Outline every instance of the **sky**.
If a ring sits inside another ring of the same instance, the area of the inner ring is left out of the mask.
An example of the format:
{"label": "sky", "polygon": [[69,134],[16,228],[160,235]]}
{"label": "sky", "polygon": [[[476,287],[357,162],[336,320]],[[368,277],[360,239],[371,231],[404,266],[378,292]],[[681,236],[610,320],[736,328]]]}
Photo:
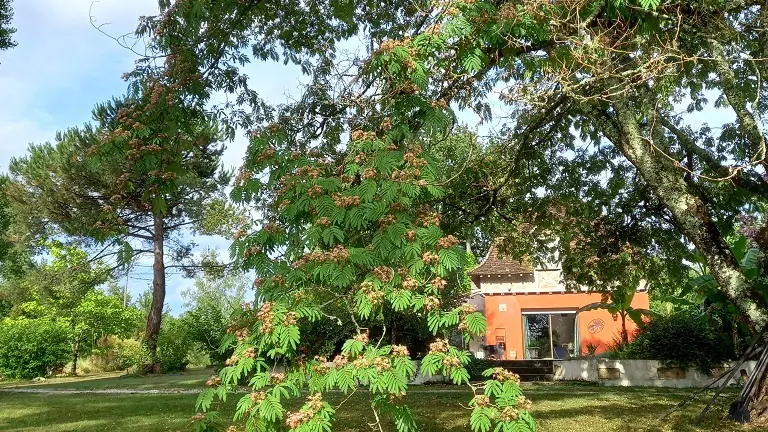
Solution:
{"label": "sky", "polygon": [[[90,18],[108,34],[119,35],[133,31],[140,16],[157,14],[157,0],[15,0],[13,4],[17,47],[0,53],[0,156],[0,172],[6,172],[11,158],[25,155],[29,143],[53,142],[56,132],[88,122],[94,105],[125,93],[128,84],[121,79],[122,74],[132,69],[136,56],[94,28]],[[295,67],[274,63],[261,63],[247,67],[251,84],[269,102],[278,102],[297,88],[300,73]],[[182,291],[193,287],[193,281],[172,273],[168,278],[166,302],[173,314],[183,311]],[[151,256],[146,256],[132,273],[128,282],[129,292],[135,297],[151,285]],[[245,151],[246,139],[240,138],[228,144],[223,160],[226,167],[238,167]],[[221,251],[226,258],[229,242],[221,238],[199,237],[193,240],[203,248],[208,247]]]}

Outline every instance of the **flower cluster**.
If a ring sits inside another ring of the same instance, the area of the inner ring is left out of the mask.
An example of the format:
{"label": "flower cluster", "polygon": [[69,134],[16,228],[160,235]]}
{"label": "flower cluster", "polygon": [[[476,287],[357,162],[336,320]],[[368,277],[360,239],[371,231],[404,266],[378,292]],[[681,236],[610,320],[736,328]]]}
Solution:
{"label": "flower cluster", "polygon": [[441,100],[436,100],[431,102],[431,106],[436,109],[444,109],[448,107],[448,102],[443,99],[439,99]]}
{"label": "flower cluster", "polygon": [[325,226],[327,227],[332,225],[332,221],[327,217],[323,216],[323,217],[318,218],[315,223],[320,226]]}
{"label": "flower cluster", "polygon": [[297,313],[292,311],[288,311],[284,317],[283,321],[283,325],[286,326],[291,326],[296,324],[298,320],[298,316],[299,317]]}
{"label": "flower cluster", "polygon": [[344,246],[338,245],[329,251],[315,251],[304,255],[301,259],[296,262],[297,266],[301,266],[309,262],[320,263],[333,262],[339,264],[349,259],[349,251]]}
{"label": "flower cluster", "polygon": [[243,356],[246,358],[255,359],[257,355],[257,354],[256,350],[252,347],[248,348],[244,351]]}
{"label": "flower cluster", "polygon": [[245,259],[253,255],[256,255],[262,252],[262,249],[258,246],[255,245],[245,250],[244,255]]}
{"label": "flower cluster", "polygon": [[312,366],[312,370],[316,373],[322,375],[327,374],[330,370],[330,366],[326,363],[328,363],[328,358],[321,356],[315,356],[315,361],[318,363]]}
{"label": "flower cluster", "polygon": [[322,186],[316,184],[309,188],[307,193],[310,198],[313,198],[322,195],[324,191],[322,187]]}
{"label": "flower cluster", "polygon": [[313,419],[318,412],[323,408],[323,402],[321,393],[316,393],[316,394],[309,396],[305,405],[300,411],[293,413],[287,413],[286,424],[291,430],[296,429],[303,424],[308,422]]}
{"label": "flower cluster", "polygon": [[261,322],[260,331],[261,334],[265,334],[270,333],[274,330],[274,326],[272,322],[273,318],[273,311],[274,303],[270,302],[265,302],[262,306],[257,314],[257,319]]}
{"label": "flower cluster", "polygon": [[517,383],[521,382],[519,377],[520,376],[501,367],[496,367],[493,372],[493,379],[503,383],[503,382],[512,381]]}
{"label": "flower cluster", "polygon": [[393,345],[392,348],[392,355],[395,357],[405,357],[409,356],[409,352],[407,347],[403,345]]}
{"label": "flower cluster", "polygon": [[519,410],[515,407],[509,406],[504,408],[501,412],[499,417],[501,421],[506,422],[511,422],[517,420],[519,415]]}
{"label": "flower cluster", "polygon": [[374,274],[381,282],[386,283],[391,281],[394,275],[394,271],[390,267],[382,266],[378,266],[373,269]]}
{"label": "flower cluster", "polygon": [[333,361],[335,368],[339,369],[345,367],[348,363],[349,362],[348,357],[344,354],[340,354],[335,357]]}
{"label": "flower cluster", "polygon": [[366,358],[362,357],[364,358],[359,358],[354,361],[352,363],[356,370],[357,369],[365,369],[371,366],[371,361]]}
{"label": "flower cluster", "polygon": [[284,373],[272,372],[270,375],[270,381],[271,383],[276,385],[281,383],[284,382],[286,377]]}
{"label": "flower cluster", "polygon": [[440,306],[441,302],[440,302],[439,298],[432,296],[427,296],[425,299],[425,309],[429,311],[438,309]]}
{"label": "flower cluster", "polygon": [[451,355],[447,356],[445,356],[442,361],[443,366],[445,367],[447,372],[449,372],[449,374],[452,369],[460,368],[461,366],[461,362],[459,358],[455,356]]}
{"label": "flower cluster", "polygon": [[387,214],[387,215],[382,217],[379,219],[379,223],[380,227],[384,228],[392,225],[397,222],[396,221],[396,217],[395,216],[391,214]]}
{"label": "flower cluster", "polygon": [[485,395],[478,395],[473,398],[474,405],[480,407],[484,407],[489,405],[491,401],[489,397]]}
{"label": "flower cluster", "polygon": [[234,355],[232,357],[226,360],[225,361],[225,365],[228,366],[232,366],[236,365],[239,361],[240,359],[238,356]]}
{"label": "flower cluster", "polygon": [[391,363],[389,359],[385,357],[376,357],[373,362],[373,365],[376,369],[378,373],[380,373],[384,371],[387,371],[391,369]]}
{"label": "flower cluster", "polygon": [[347,208],[351,206],[360,204],[360,196],[343,196],[337,193],[332,196],[334,201],[334,202],[337,207]]}
{"label": "flower cluster", "polygon": [[299,176],[305,176],[310,177],[314,179],[318,179],[320,175],[320,171],[318,168],[310,166],[302,166],[296,171],[296,175]]}
{"label": "flower cluster", "polygon": [[404,289],[411,291],[416,290],[419,286],[419,284],[417,280],[413,278],[409,277],[408,277],[403,281],[402,285]]}
{"label": "flower cluster", "polygon": [[366,296],[370,303],[375,305],[380,303],[384,297],[384,292],[376,289],[373,283],[369,281],[364,281],[361,285],[361,289],[362,293]]}
{"label": "flower cluster", "polygon": [[397,182],[402,182],[418,178],[421,173],[417,168],[412,170],[393,170],[390,176],[390,180]]}
{"label": "flower cluster", "polygon": [[266,149],[258,156],[257,160],[258,162],[262,162],[269,159],[273,157],[275,153],[275,149],[270,147]]}
{"label": "flower cluster", "polygon": [[264,400],[266,399],[266,394],[263,390],[258,392],[254,392],[250,394],[250,398],[251,400],[254,404],[259,403]]}
{"label": "flower cluster", "polygon": [[376,169],[372,168],[365,168],[367,169],[363,170],[362,177],[364,179],[374,179],[377,177],[377,173]]}
{"label": "flower cluster", "polygon": [[379,52],[386,53],[393,51],[396,48],[400,46],[408,46],[412,43],[410,38],[406,38],[401,41],[389,39],[382,42],[378,50]]}
{"label": "flower cluster", "polygon": [[238,342],[242,343],[246,341],[250,335],[250,330],[247,328],[243,328],[235,331],[235,335],[238,341]]}
{"label": "flower cluster", "polygon": [[421,148],[417,148],[414,152],[406,152],[404,155],[404,159],[407,163],[416,168],[421,168],[427,165],[427,161],[422,158],[417,157],[421,152]]}
{"label": "flower cluster", "polygon": [[369,342],[369,336],[368,332],[362,332],[364,333],[359,333],[352,338],[356,341],[361,342],[364,344],[368,344]]}
{"label": "flower cluster", "polygon": [[429,251],[427,251],[422,254],[422,260],[425,265],[436,265],[439,261],[439,257],[436,253]]}
{"label": "flower cluster", "polygon": [[356,130],[352,132],[351,137],[352,141],[367,140],[375,140],[376,138],[376,133],[374,132],[367,132],[360,130]]}
{"label": "flower cluster", "polygon": [[417,217],[416,224],[421,227],[438,226],[440,225],[440,215],[427,207],[423,207],[418,211]]}
{"label": "flower cluster", "polygon": [[434,278],[431,282],[431,284],[435,289],[440,290],[444,288],[448,284],[447,280],[444,279],[438,276]]}
{"label": "flower cluster", "polygon": [[525,410],[528,411],[532,408],[532,404],[531,400],[528,399],[524,396],[522,395],[517,398],[516,407],[521,410]]}
{"label": "flower cluster", "polygon": [[437,242],[437,248],[440,249],[448,249],[458,244],[460,242],[452,235],[448,235],[448,236],[440,238]]}
{"label": "flower cluster", "polygon": [[409,242],[411,242],[415,241],[417,234],[414,230],[410,230],[406,232],[405,237]]}
{"label": "flower cluster", "polygon": [[445,339],[439,339],[429,345],[429,354],[443,353],[447,353],[449,349],[449,342]]}
{"label": "flower cluster", "polygon": [[217,386],[221,384],[222,380],[218,376],[214,375],[212,375],[206,382],[205,386],[212,387]]}
{"label": "flower cluster", "polygon": [[269,222],[263,227],[264,231],[274,234],[274,233],[278,233],[282,232],[282,228],[279,226],[274,222]]}

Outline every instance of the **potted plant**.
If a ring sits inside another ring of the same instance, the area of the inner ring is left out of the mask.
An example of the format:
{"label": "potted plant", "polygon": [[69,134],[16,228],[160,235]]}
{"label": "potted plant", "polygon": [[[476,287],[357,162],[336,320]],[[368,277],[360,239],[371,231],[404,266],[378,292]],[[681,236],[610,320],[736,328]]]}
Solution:
{"label": "potted plant", "polygon": [[528,341],[527,348],[528,357],[531,359],[537,359],[539,358],[539,354],[540,342],[538,339],[533,339]]}

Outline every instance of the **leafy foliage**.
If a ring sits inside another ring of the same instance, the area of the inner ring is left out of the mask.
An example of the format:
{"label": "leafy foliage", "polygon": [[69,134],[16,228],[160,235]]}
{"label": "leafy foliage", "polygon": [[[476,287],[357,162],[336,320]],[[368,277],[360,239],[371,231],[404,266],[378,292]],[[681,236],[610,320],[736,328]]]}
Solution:
{"label": "leafy foliage", "polygon": [[11,23],[13,15],[12,4],[11,6],[12,0],[0,0],[0,52],[16,46],[16,42],[12,40],[12,36],[16,32],[15,28],[11,27]]}
{"label": "leafy foliage", "polygon": [[46,376],[64,367],[72,358],[69,329],[65,322],[48,318],[32,319],[23,318],[13,319],[6,318],[0,322],[0,375],[12,378],[32,378],[40,376]]}
{"label": "leafy foliage", "polygon": [[220,365],[231,355],[230,351],[223,352],[219,351],[221,341],[225,335],[227,326],[233,312],[241,308],[244,300],[245,290],[250,284],[242,274],[232,274],[221,277],[212,277],[204,276],[196,279],[194,288],[181,294],[189,301],[185,304],[189,309],[179,318],[187,332],[187,336],[191,342],[199,344],[212,363]]}
{"label": "leafy foliage", "polygon": [[639,328],[632,341],[616,354],[622,358],[649,359],[659,360],[671,366],[678,367],[685,369],[693,367],[707,373],[735,357],[732,340],[728,334],[724,333],[719,323],[708,320],[704,315],[687,313],[677,313],[667,316],[658,316],[647,324]]}
{"label": "leafy foliage", "polygon": [[[321,393],[335,389],[348,393],[365,386],[374,398],[372,408],[376,414],[389,414],[401,430],[411,430],[413,419],[400,401],[416,371],[407,346],[383,344],[383,333],[377,342],[361,324],[389,310],[423,314],[434,336],[456,328],[467,337],[485,332],[485,318],[469,305],[450,307],[443,299],[448,277],[459,275],[468,262],[456,239],[440,231],[440,217],[427,203],[441,193],[427,155],[419,145],[409,144],[406,130],[393,126],[380,132],[353,131],[349,156],[334,162],[315,151],[303,154],[292,150],[290,136],[276,124],[253,136],[244,170],[266,173],[262,176],[250,176],[234,190],[232,196],[247,203],[259,196],[271,197],[264,225],[245,224],[235,236],[232,252],[245,267],[256,270],[258,291],[264,302],[260,307],[238,313],[221,348],[234,347],[234,352],[218,375],[209,381],[210,388],[198,400],[198,409],[207,410],[215,397],[223,400],[235,384],[248,377],[253,392],[240,400],[235,416],[251,430],[275,429],[312,430],[330,427],[333,410],[322,401]],[[299,321],[316,322],[333,304],[335,312],[344,311],[355,325],[355,336],[346,340],[333,360],[318,356],[307,360],[298,350],[301,340]],[[443,373],[456,384],[467,384],[469,353],[450,346],[447,340],[437,338],[421,362],[422,374]],[[493,422],[536,429],[524,403],[518,412],[505,392],[520,390],[511,379],[497,395],[502,413]],[[298,396],[302,387],[312,394],[299,412],[285,412],[281,400]]]}
{"label": "leafy foliage", "polygon": [[161,366],[160,372],[164,373],[180,371],[186,369],[188,362],[188,355],[193,346],[193,342],[189,335],[189,330],[184,321],[168,315],[164,317],[163,322],[158,339],[158,351],[157,355]]}

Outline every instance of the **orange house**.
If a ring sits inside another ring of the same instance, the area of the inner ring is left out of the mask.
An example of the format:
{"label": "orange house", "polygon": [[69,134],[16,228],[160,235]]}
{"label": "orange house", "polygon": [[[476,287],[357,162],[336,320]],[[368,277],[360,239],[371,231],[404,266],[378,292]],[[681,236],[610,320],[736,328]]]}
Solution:
{"label": "orange house", "polygon": [[[470,344],[470,349],[476,357],[504,360],[543,359],[561,359],[571,356],[588,353],[589,348],[596,347],[596,353],[605,352],[621,333],[621,318],[601,309],[577,313],[578,308],[601,301],[601,294],[584,291],[567,291],[562,280],[562,272],[558,265],[544,266],[537,268],[499,255],[494,244],[480,266],[470,272],[474,288],[470,302],[483,312],[488,322],[485,338],[475,338]],[[642,284],[633,299],[632,307],[649,309],[649,298]],[[627,329],[630,334],[637,328],[633,321],[627,319]]]}

